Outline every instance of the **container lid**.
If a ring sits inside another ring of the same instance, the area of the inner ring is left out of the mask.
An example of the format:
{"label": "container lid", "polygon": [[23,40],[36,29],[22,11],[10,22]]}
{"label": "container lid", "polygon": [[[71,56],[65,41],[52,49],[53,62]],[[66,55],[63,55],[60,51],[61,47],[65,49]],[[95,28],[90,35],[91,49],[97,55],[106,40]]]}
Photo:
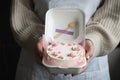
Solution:
{"label": "container lid", "polygon": [[83,41],[85,37],[85,17],[83,11],[79,10],[81,9],[75,8],[51,8],[53,9],[49,9],[46,14],[45,25],[45,36],[46,36],[52,40],[54,41],[69,42],[73,41],[77,39],[79,39],[79,42]]}

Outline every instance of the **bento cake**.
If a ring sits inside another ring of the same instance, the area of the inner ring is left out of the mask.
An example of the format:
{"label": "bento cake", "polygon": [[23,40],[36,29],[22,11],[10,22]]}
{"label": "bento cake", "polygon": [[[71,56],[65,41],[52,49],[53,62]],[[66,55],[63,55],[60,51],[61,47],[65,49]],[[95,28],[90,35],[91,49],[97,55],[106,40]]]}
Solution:
{"label": "bento cake", "polygon": [[71,67],[80,66],[84,64],[85,60],[85,52],[83,47],[77,43],[72,42],[74,43],[57,42],[55,43],[50,43],[52,44],[48,45],[46,58],[45,57],[45,62],[47,65],[61,67]]}

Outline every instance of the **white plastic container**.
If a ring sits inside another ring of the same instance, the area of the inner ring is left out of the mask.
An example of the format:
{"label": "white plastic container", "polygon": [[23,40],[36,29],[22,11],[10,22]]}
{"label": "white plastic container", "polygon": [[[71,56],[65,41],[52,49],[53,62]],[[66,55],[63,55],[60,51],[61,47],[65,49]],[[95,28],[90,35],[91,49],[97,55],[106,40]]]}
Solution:
{"label": "white plastic container", "polygon": [[[48,11],[46,14],[45,29],[45,36],[47,40],[48,41],[57,42],[61,41],[59,42],[68,42],[77,41],[78,43],[82,43],[84,41],[85,37],[85,19],[84,19],[85,17],[83,11],[79,10],[81,9],[73,8],[53,8],[49,10]],[[45,58],[43,58],[43,65],[45,65],[51,73],[79,73],[82,67],[86,65],[86,58],[84,58],[84,62],[82,66],[71,67],[65,68],[60,67],[56,66],[51,66],[46,64],[44,61]]]}
{"label": "white plastic container", "polygon": [[81,66],[71,67],[63,67],[57,66],[53,66],[46,64],[44,60],[45,60],[45,57],[44,57],[42,62],[44,66],[48,67],[47,68],[50,72],[51,73],[63,73],[68,74],[72,73],[70,74],[80,73],[82,66],[83,68],[86,64],[86,58],[84,56],[84,61],[82,65]]}
{"label": "white plastic container", "polygon": [[[85,17],[83,11],[79,10],[81,9],[73,8],[53,8],[47,11],[49,12],[46,13],[45,28],[45,36],[49,37],[51,40],[56,41],[72,41],[78,38],[79,37],[80,37],[79,40],[79,42],[82,42],[84,40],[85,36]],[[63,30],[63,32],[59,37],[55,38],[54,38],[60,31],[57,32],[57,30],[61,30],[61,33]],[[66,29],[71,26],[68,25],[72,25],[74,26],[70,29]],[[67,33],[71,33],[67,35],[66,35]],[[66,32],[67,31],[69,32]]]}

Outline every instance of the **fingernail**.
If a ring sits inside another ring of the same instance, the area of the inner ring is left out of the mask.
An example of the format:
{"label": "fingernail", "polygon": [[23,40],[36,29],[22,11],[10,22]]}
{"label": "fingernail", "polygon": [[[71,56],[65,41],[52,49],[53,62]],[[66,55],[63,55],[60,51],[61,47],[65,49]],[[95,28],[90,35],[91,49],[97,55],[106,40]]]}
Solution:
{"label": "fingernail", "polygon": [[90,56],[87,56],[86,59],[89,60],[90,58]]}

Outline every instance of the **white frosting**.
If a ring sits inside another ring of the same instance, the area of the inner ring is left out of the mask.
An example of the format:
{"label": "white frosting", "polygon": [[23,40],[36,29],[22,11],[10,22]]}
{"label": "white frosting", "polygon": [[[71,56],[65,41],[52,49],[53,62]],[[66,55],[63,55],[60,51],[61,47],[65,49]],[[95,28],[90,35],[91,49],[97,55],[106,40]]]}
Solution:
{"label": "white frosting", "polygon": [[54,43],[50,45],[49,45],[47,49],[47,54],[45,60],[45,64],[49,65],[50,66],[64,67],[68,67],[83,66],[85,63],[85,53],[84,48],[80,45],[76,43]]}
{"label": "white frosting", "polygon": [[[47,50],[47,54],[51,57],[56,59],[60,59],[65,60],[73,59],[81,55],[82,51],[83,51],[81,46],[75,43],[54,43],[50,45],[49,45]],[[74,50],[77,49],[79,50]],[[61,58],[62,57],[64,58]]]}

